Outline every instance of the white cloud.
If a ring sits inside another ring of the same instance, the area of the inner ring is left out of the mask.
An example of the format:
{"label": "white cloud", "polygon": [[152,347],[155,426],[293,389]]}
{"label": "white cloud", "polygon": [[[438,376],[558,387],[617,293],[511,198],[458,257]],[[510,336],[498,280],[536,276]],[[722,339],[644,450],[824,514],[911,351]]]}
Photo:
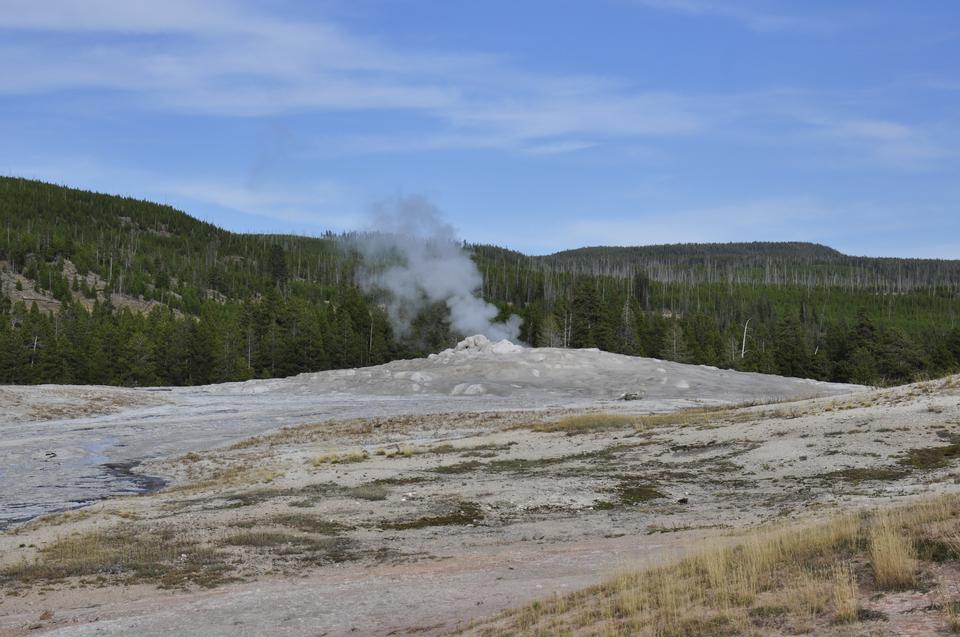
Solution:
{"label": "white cloud", "polygon": [[[446,128],[438,143],[490,140],[482,144],[540,152],[574,150],[592,142],[589,137],[668,135],[687,134],[700,128],[703,115],[681,96],[640,91],[597,77],[531,75],[517,72],[493,56],[412,51],[389,46],[373,38],[362,37],[325,22],[294,22],[221,3],[146,3],[99,0],[81,4],[60,0],[41,5],[21,0],[0,0],[0,28],[10,35],[0,47],[0,94],[48,94],[74,89],[97,89],[117,92],[121,105],[228,116],[268,116],[296,111],[409,109],[426,115]],[[44,37],[69,31],[69,39]]]}
{"label": "white cloud", "polygon": [[941,160],[957,154],[949,140],[956,134],[948,130],[937,138],[925,128],[888,119],[826,116],[802,118],[802,122],[812,127],[812,137],[815,142],[840,153],[834,159],[848,162],[853,158],[859,163],[872,163],[905,170],[923,170],[936,167]]}
{"label": "white cloud", "polygon": [[[726,135],[739,143],[800,138],[829,150],[846,150],[851,157],[903,168],[921,168],[945,154],[944,144],[921,125],[870,117],[868,103],[856,117],[837,113],[837,107],[817,107],[826,97],[786,89],[734,94],[700,94],[653,90],[608,77],[527,73],[496,55],[415,50],[353,33],[327,20],[294,21],[244,3],[171,1],[96,0],[80,3],[69,0],[0,0],[0,95],[58,95],[76,89],[109,91],[104,108],[156,110],[230,117],[261,117],[333,111],[402,111],[419,115],[418,124],[384,133],[335,134],[318,142],[315,155],[336,151],[347,154],[465,149],[497,149],[534,156],[573,152],[604,145]],[[649,7],[696,16],[717,16],[737,20],[759,30],[803,29],[812,25],[805,19],[762,8],[767,5],[741,0],[633,0]]]}
{"label": "white cloud", "polygon": [[772,32],[827,33],[834,31],[838,27],[835,23],[766,10],[757,6],[757,2],[746,2],[742,0],[630,0],[635,4],[658,10],[678,13],[694,17],[717,17],[733,20],[742,24],[752,30],[765,33]]}

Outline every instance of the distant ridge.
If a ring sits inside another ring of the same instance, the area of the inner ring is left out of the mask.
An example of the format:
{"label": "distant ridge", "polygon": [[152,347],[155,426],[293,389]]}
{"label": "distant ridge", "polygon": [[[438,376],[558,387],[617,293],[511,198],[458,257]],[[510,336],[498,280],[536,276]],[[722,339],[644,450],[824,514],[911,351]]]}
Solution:
{"label": "distant ridge", "polygon": [[657,244],[638,246],[594,246],[565,250],[546,255],[544,259],[561,259],[592,255],[605,252],[622,258],[649,257],[653,256],[665,258],[679,256],[687,257],[738,258],[751,256],[811,260],[828,260],[842,258],[846,255],[826,245],[808,242],[767,242],[757,241],[753,242]]}

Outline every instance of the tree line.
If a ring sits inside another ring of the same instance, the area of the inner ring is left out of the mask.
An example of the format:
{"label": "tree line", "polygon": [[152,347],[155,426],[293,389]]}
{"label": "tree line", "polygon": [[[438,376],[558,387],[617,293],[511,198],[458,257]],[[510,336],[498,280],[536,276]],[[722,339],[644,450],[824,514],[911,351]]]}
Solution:
{"label": "tree line", "polygon": [[[0,268],[59,305],[45,312],[29,303],[7,275],[0,291],[0,383],[96,383],[126,385],[186,385],[282,376],[326,369],[371,365],[432,352],[453,345],[462,335],[452,333],[443,304],[430,305],[416,317],[408,336],[398,337],[391,328],[378,294],[362,292],[355,282],[360,257],[350,247],[350,236],[307,237],[234,234],[165,206],[20,179],[0,178]],[[516,313],[524,319],[522,339],[534,346],[598,347],[606,351],[745,370],[847,382],[890,385],[960,370],[960,296],[955,282],[960,262],[917,260],[858,260],[812,244],[726,244],[635,248],[592,248],[536,258],[492,246],[468,246],[482,275],[481,296],[500,307],[502,318]],[[135,311],[114,299],[133,299],[154,305],[148,312]]]}

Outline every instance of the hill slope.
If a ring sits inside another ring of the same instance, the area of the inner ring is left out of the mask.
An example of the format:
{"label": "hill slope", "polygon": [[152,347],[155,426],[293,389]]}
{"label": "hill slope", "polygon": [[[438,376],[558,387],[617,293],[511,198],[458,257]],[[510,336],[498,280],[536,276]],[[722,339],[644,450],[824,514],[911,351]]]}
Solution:
{"label": "hill slope", "polygon": [[[377,296],[363,293],[354,282],[359,256],[338,236],[311,237],[234,234],[167,206],[14,178],[0,178],[0,281],[2,285],[0,335],[0,383],[196,384],[376,364],[451,347],[461,335],[452,333],[442,303],[416,315],[410,338],[394,335]],[[852,258],[827,247],[801,243],[747,243],[576,249],[538,258],[492,246],[471,246],[482,277],[484,298],[525,321],[521,338],[537,346],[596,347],[614,352],[825,380],[895,384],[960,368],[960,261]]]}

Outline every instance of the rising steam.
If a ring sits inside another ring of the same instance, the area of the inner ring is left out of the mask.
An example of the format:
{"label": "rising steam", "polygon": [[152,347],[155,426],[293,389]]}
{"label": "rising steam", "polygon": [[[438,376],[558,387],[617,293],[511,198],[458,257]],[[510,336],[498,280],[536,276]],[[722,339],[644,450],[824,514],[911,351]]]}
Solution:
{"label": "rising steam", "polygon": [[354,237],[355,246],[363,257],[363,269],[359,277],[359,284],[366,289],[385,292],[387,313],[395,332],[401,336],[409,334],[412,319],[430,304],[443,301],[449,309],[451,325],[454,331],[464,336],[482,334],[493,340],[507,339],[518,342],[521,319],[514,314],[506,322],[495,322],[499,309],[477,296],[483,279],[470,256],[457,239],[454,229],[442,219],[438,209],[422,196],[406,196],[380,203],[372,209],[372,231]]}

